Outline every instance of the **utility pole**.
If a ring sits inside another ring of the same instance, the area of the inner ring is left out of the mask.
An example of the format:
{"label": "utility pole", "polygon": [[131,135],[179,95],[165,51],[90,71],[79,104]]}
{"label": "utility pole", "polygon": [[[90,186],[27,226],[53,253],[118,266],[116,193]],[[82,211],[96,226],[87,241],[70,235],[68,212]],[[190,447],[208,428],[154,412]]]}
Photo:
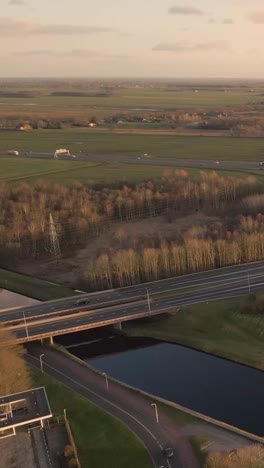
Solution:
{"label": "utility pole", "polygon": [[49,219],[49,233],[50,247],[50,251],[55,259],[57,259],[61,258],[61,253],[58,235],[57,232],[53,218],[52,214],[50,212]]}

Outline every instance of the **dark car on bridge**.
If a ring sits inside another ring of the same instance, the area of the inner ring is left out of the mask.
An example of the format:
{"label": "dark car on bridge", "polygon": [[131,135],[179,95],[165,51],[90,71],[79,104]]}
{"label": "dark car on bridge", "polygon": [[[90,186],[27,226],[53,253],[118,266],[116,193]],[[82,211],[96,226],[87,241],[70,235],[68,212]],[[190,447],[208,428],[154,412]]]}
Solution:
{"label": "dark car on bridge", "polygon": [[76,306],[80,306],[89,304],[91,302],[87,299],[81,299],[77,301],[76,301],[74,305]]}

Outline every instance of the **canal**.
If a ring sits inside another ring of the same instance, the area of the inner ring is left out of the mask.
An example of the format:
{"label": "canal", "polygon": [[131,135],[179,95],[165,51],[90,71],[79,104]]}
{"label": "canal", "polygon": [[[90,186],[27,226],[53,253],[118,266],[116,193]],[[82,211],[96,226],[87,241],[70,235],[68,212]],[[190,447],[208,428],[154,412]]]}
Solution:
{"label": "canal", "polygon": [[69,351],[82,359],[94,368],[130,385],[214,418],[260,436],[264,436],[264,407],[263,403],[264,385],[264,372],[175,344],[159,342],[150,339],[117,337],[102,339],[93,337],[90,344],[76,347],[71,345]]}

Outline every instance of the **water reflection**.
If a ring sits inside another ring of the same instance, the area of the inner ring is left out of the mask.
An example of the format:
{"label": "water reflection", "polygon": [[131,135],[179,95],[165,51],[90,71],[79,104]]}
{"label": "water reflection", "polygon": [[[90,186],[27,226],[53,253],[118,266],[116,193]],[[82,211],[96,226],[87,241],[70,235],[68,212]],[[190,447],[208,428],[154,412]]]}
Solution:
{"label": "water reflection", "polygon": [[264,436],[264,408],[263,404],[264,384],[264,372],[231,362],[174,344],[163,343],[156,346],[151,346],[143,349],[139,349],[87,360],[95,368],[128,384],[212,417],[261,436]]}

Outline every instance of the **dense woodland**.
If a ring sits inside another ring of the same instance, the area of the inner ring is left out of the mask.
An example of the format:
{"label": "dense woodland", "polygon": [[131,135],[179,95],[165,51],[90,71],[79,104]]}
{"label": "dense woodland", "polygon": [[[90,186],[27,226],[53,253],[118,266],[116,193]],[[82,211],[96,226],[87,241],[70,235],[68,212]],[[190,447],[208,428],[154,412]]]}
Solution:
{"label": "dense woodland", "polygon": [[[192,175],[184,170],[166,171],[163,177],[136,184],[130,183],[118,183],[106,186],[92,186],[75,182],[70,188],[41,181],[32,186],[22,184],[16,187],[0,184],[0,250],[3,266],[8,264],[14,267],[17,260],[52,258],[58,253],[58,245],[63,256],[70,257],[73,252],[84,247],[95,237],[107,232],[114,223],[119,223],[118,235],[119,239],[118,247],[102,247],[93,260],[87,258],[87,266],[82,276],[88,289],[97,289],[115,286],[122,286],[226,265],[258,260],[264,258],[264,187],[252,176],[241,179],[233,177],[222,177],[214,172],[202,172]],[[177,219],[198,214],[206,214],[208,221],[188,228],[180,234],[165,239],[157,232],[145,239],[143,232],[140,237],[128,238],[126,232],[126,224],[141,219],[162,217],[164,224],[177,223]]]}

